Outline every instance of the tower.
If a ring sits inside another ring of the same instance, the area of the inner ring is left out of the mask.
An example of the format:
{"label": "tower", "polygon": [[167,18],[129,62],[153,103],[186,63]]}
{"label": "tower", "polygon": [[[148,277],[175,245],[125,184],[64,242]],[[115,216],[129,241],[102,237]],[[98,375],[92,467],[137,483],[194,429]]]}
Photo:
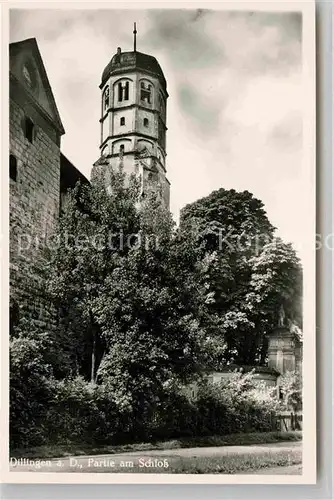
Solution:
{"label": "tower", "polygon": [[169,207],[169,182],[166,177],[166,106],[168,97],[166,80],[159,64],[154,57],[137,51],[136,44],[136,24],[134,30],[134,46],[132,52],[122,52],[120,47],[103,71],[100,85],[101,93],[101,113],[100,158],[93,166],[110,165],[117,168],[121,160],[125,173],[130,174],[136,172],[142,176],[142,192],[149,181],[157,181],[161,186],[164,203]]}

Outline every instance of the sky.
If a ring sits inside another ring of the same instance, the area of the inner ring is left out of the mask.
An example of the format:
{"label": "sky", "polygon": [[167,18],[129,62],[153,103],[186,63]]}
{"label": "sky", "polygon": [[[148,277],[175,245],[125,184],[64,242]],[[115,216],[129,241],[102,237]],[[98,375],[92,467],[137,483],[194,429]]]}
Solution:
{"label": "sky", "polygon": [[10,41],[17,41],[32,37],[37,40],[66,133],[62,140],[62,152],[89,178],[93,162],[99,158],[100,116],[100,81],[102,72],[119,46],[125,52],[133,49],[133,21],[137,22],[137,50],[156,56],[165,74],[169,96],[167,107],[167,176],[171,183],[171,211],[177,221],[181,207],[222,187],[226,189],[247,190],[263,201],[270,221],[277,229],[277,234],[287,242],[292,242],[302,260],[305,250],[305,217],[311,193],[302,163],[303,143],[302,59],[302,19],[300,13],[240,12],[197,10],[17,10],[10,11]]}

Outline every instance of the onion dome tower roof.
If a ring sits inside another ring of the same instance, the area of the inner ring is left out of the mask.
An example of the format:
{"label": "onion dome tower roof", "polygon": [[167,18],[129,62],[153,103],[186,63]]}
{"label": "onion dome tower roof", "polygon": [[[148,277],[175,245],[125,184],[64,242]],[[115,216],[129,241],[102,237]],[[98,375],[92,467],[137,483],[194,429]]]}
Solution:
{"label": "onion dome tower roof", "polygon": [[120,74],[135,70],[140,70],[149,74],[152,74],[158,77],[165,91],[167,86],[163,72],[158,62],[155,57],[137,51],[127,52],[121,52],[121,48],[118,48],[117,52],[111,59],[103,71],[101,81],[100,87],[102,87],[108,78],[112,75]]}

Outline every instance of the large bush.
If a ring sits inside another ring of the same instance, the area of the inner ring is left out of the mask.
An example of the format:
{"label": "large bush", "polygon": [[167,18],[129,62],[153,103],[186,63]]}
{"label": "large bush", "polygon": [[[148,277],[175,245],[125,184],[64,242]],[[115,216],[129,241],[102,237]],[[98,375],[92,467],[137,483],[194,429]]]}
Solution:
{"label": "large bush", "polygon": [[254,432],[263,432],[272,430],[273,416],[279,409],[280,405],[272,390],[263,383],[255,379],[252,373],[245,374],[234,373],[228,379],[224,379],[219,383],[211,383],[204,379],[199,384],[197,395],[193,397],[188,396],[187,391],[176,389],[167,391],[164,399],[157,404],[149,422],[147,422],[147,432],[146,439],[164,439],[212,435],[225,435],[233,433]]}
{"label": "large bush", "polygon": [[285,409],[292,410],[295,412],[301,411],[302,407],[302,380],[301,373],[294,371],[287,371],[280,379],[280,385],[283,395],[283,402]]}
{"label": "large bush", "polygon": [[123,430],[123,423],[112,396],[105,386],[99,386],[86,381],[80,377],[57,382],[56,389],[50,407],[48,415],[48,420],[49,438],[51,442],[67,443],[80,442],[92,444],[112,442],[113,438]]}
{"label": "large bush", "polygon": [[272,416],[279,408],[279,403],[274,395],[272,390],[256,379],[255,381],[252,373],[244,375],[240,373],[234,373],[230,378],[224,379],[219,383],[212,384],[208,383],[203,383],[199,390],[197,402],[198,419],[197,432],[200,435],[211,434],[226,434],[242,432],[267,431],[271,430],[272,424]]}
{"label": "large bush", "polygon": [[[52,331],[46,332],[24,321],[16,331],[10,343],[10,439],[12,448],[19,448],[58,443],[62,444],[72,442],[97,443],[106,442],[127,431],[125,416],[120,417],[112,395],[106,386],[93,384],[86,381],[81,377],[68,377],[58,380],[55,376],[55,369],[57,365],[54,361],[57,357],[54,352],[55,339]],[[64,359],[58,348],[58,360]],[[57,368],[56,374],[60,372]]]}
{"label": "large bush", "polygon": [[51,369],[49,365],[45,364],[43,357],[42,341],[37,339],[25,338],[21,335],[11,340],[10,347],[10,435],[11,441],[14,446],[24,446],[39,445],[44,443],[47,432],[47,412],[51,401],[54,388],[54,382]]}
{"label": "large bush", "polygon": [[[249,432],[262,432],[272,430],[272,416],[279,408],[279,403],[268,388],[254,379],[252,374],[243,375],[238,373],[216,385],[203,380],[195,397],[189,397],[186,391],[174,388],[167,390],[164,396],[155,405],[148,409],[145,420],[139,421],[135,412],[120,410],[108,386],[93,384],[80,377],[58,381],[51,378],[47,380],[42,373],[37,377],[37,371],[33,377],[28,379],[24,402],[22,391],[15,395],[17,402],[21,402],[20,413],[16,413],[17,405],[12,406],[13,427],[12,440],[13,446],[28,446],[44,444],[66,444],[74,443],[102,445],[122,442],[151,441],[176,438],[227,434]],[[44,404],[40,403],[37,409],[34,400],[37,389],[39,402],[44,394]],[[33,368],[28,362],[27,367]],[[15,385],[11,390],[17,390]]]}

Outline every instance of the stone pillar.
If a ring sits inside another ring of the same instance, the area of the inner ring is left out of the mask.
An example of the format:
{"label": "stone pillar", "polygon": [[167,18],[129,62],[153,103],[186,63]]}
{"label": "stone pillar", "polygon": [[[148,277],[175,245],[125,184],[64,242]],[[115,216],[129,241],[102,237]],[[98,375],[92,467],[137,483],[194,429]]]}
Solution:
{"label": "stone pillar", "polygon": [[295,371],[296,367],[296,359],[295,348],[296,348],[294,335],[285,327],[279,327],[269,336],[268,351],[268,366],[275,369],[282,375],[288,371]]}

